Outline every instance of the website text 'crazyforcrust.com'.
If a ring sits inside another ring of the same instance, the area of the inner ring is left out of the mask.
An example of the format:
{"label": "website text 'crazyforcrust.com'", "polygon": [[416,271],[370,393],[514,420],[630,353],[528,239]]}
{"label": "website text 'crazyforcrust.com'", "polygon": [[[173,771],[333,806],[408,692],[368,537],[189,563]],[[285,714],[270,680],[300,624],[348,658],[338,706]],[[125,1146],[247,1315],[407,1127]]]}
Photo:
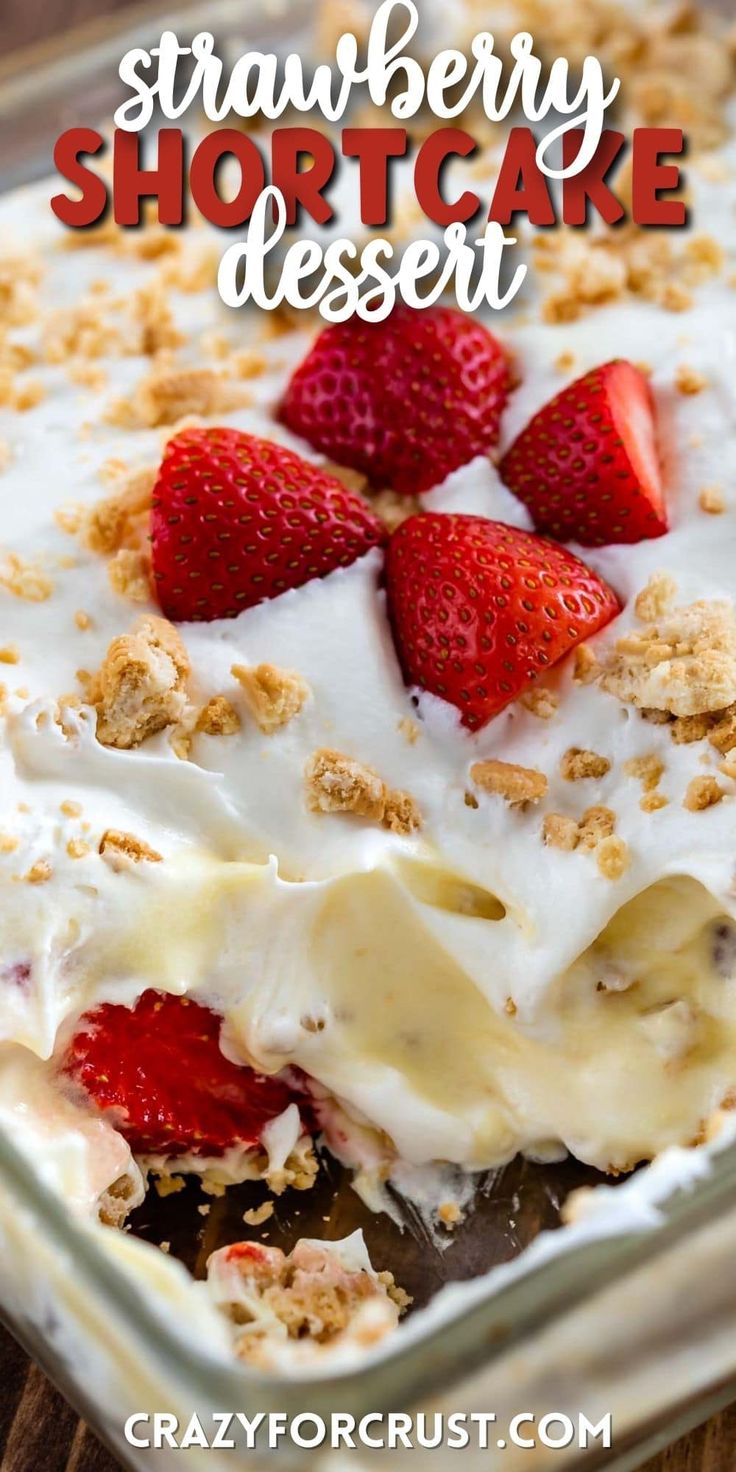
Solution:
{"label": "website text 'crazyforcrust.com'", "polygon": [[539,1416],[529,1411],[518,1412],[504,1426],[493,1412],[409,1413],[368,1412],[359,1418],[338,1411],[327,1416],[305,1411],[290,1418],[285,1412],[262,1412],[249,1416],[243,1412],[214,1412],[200,1417],[194,1412],[186,1422],[168,1412],[136,1412],[127,1418],[123,1431],[128,1444],[141,1448],[186,1448],[195,1446],[210,1449],[274,1449],[284,1442],[307,1450],[319,1447],[384,1449],[445,1447],[449,1449],[478,1448],[565,1449],[574,1445],[582,1449],[598,1445],[607,1450],[614,1444],[611,1412],[594,1421],[581,1412],[574,1415],[552,1410]]}

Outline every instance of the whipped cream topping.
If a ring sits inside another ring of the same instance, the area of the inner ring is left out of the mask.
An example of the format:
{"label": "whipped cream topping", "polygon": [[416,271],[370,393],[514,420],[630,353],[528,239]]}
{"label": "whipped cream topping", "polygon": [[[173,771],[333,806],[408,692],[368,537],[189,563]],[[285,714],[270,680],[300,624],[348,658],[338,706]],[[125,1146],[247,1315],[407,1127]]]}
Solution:
{"label": "whipped cream topping", "polygon": [[[53,520],[64,503],[93,504],[104,492],[99,468],[117,457],[133,468],[160,460],[162,431],[117,426],[103,416],[112,396],[131,392],[150,366],[142,356],[102,357],[108,382],[97,388],[70,383],[63,364],[32,366],[45,394],[24,414],[0,408],[0,435],[9,447],[3,478],[3,549],[33,566],[48,580],[48,595],[36,602],[0,587],[0,643],[18,652],[18,662],[0,668],[5,686],[0,872],[3,1069],[26,1068],[30,1101],[44,1074],[32,1059],[50,1059],[82,1011],[104,1000],[130,1002],[146,987],[197,994],[224,1014],[227,1050],[270,1071],[295,1061],[360,1121],[379,1128],[409,1163],[445,1160],[480,1169],[524,1149],[546,1155],[566,1147],[596,1165],[620,1168],[693,1136],[733,1083],[736,1048],[734,983],[713,962],[712,928],[735,914],[732,780],[719,776],[725,798],[705,813],[682,806],[689,781],[717,768],[718,754],[701,742],[683,746],[599,687],[575,684],[569,659],[548,678],[559,705],[548,721],[516,703],[471,738],[452,707],[404,688],[386,614],[379,553],[228,620],[179,627],[192,663],[191,696],[197,704],[219,694],[239,704],[232,664],[269,663],[299,672],[311,691],[298,717],[268,736],[244,713],[240,730],[228,736],[194,735],[189,760],[175,754],[166,731],[128,752],[100,745],[89,706],[56,721],[56,698],[81,689],[76,672],[97,669],[109,643],[146,610],[111,589],[103,559],[79,547]],[[683,603],[736,595],[736,519],[701,510],[701,489],[736,485],[733,294],[728,265],[675,314],[642,299],[616,302],[563,325],[542,322],[530,295],[522,310],[489,323],[514,353],[519,379],[503,418],[501,452],[545,401],[584,369],[618,355],[650,364],[671,531],[658,541],[577,551],[612,584],[624,605],[621,617],[593,643],[598,654],[637,621],[632,603],[653,572],[667,570]],[[150,280],[154,264],[103,248],[64,250],[44,185],[0,201],[0,230],[10,245],[33,241],[42,261],[41,310],[78,300],[101,278],[122,298]],[[305,802],[304,770],[314,750],[326,745],[375,768],[387,784],[410,792],[423,816],[422,831],[405,838],[348,815],[314,813]],[[248,384],[251,403],[215,419],[280,441],[316,459],[273,415],[288,374],[305,352],[310,333],[296,330],[258,344],[266,370]],[[545,813],[573,813],[600,803],[613,811],[629,865],[617,880],[601,873],[591,853],[544,846],[541,830]],[[433,511],[467,511],[528,527],[528,513],[503,486],[490,461],[478,459],[422,498]],[[186,294],[172,288],[168,298],[185,341],[180,361],[201,363],[201,334],[216,329],[242,347],[252,347],[258,324],[223,308],[213,289]],[[524,811],[472,788],[470,767],[492,757],[540,769],[550,781],[545,801]],[[727,244],[732,234],[735,152],[724,152],[725,181],[692,165],[693,216]],[[109,827],[135,834],[162,856],[162,862],[111,868],[96,850]],[[647,813],[626,763],[649,753],[661,758],[666,807]],[[571,785],[560,772],[561,759],[572,745],[597,752],[611,763],[606,775]],[[703,391],[687,396],[675,387],[678,365],[704,375]],[[626,964],[639,987],[597,984]],[[15,340],[37,345],[44,317],[14,332]]]}

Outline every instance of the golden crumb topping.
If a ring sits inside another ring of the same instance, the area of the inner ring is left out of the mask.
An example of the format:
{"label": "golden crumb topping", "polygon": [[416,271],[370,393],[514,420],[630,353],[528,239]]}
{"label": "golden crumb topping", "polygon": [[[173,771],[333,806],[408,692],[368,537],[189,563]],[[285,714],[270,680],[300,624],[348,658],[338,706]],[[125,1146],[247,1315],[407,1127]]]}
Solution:
{"label": "golden crumb topping", "polygon": [[41,564],[25,558],[15,552],[5,552],[0,559],[0,586],[19,599],[31,602],[44,602],[51,596],[54,586],[53,581]]}
{"label": "golden crumb topping", "polygon": [[683,806],[690,811],[695,812],[704,810],[718,804],[726,794],[715,777],[710,775],[702,775],[694,778],[689,782],[683,802]]}
{"label": "golden crumb topping", "polygon": [[391,533],[411,516],[422,510],[420,497],[399,493],[389,488],[374,490],[365,487],[364,494],[375,513]]}
{"label": "golden crumb topping", "polygon": [[600,779],[608,773],[611,767],[610,760],[592,751],[576,747],[570,747],[563,755],[560,762],[560,771],[563,778],[568,781],[573,781],[593,779]]}
{"label": "golden crumb topping", "polygon": [[638,618],[645,622],[653,622],[662,617],[668,612],[677,594],[677,585],[671,575],[663,571],[653,573],[645,586],[638,594],[633,607]]}
{"label": "golden crumb topping", "polygon": [[155,466],[141,466],[131,469],[123,468],[114,481],[115,489],[112,494],[101,499],[85,512],[79,530],[80,539],[89,550],[108,556],[123,548],[140,549],[147,539],[152,497],[157,471]]}
{"label": "golden crumb topping", "polygon": [[500,796],[511,805],[529,802],[536,803],[546,795],[548,788],[548,780],[545,774],[535,769],[494,759],[474,763],[470,770],[471,780],[484,792]]}
{"label": "golden crumb topping", "polygon": [[624,766],[625,773],[639,781],[646,792],[654,790],[658,785],[664,773],[665,767],[661,758],[655,752],[627,760]]}
{"label": "golden crumb topping", "polygon": [[545,815],[542,826],[542,837],[546,846],[553,847],[562,851],[571,852],[577,848],[579,841],[579,825],[577,820],[569,816],[553,812]]}
{"label": "golden crumb topping", "polygon": [[305,769],[307,804],[312,812],[349,814],[380,823],[390,831],[402,836],[409,836],[422,827],[421,811],[409,792],[388,787],[374,769],[332,749],[322,748],[313,753]]}
{"label": "golden crumb topping", "polygon": [[162,862],[162,855],[144,841],[132,834],[114,829],[106,829],[100,840],[98,851],[115,868],[121,861],[142,862],[140,861]]}
{"label": "golden crumb topping", "polygon": [[547,720],[553,717],[559,706],[559,696],[551,690],[544,687],[535,685],[520,697],[520,703],[529,711],[539,719]]}
{"label": "golden crumb topping", "polygon": [[383,821],[386,800],[384,783],[378,774],[370,767],[329,748],[322,748],[314,752],[307,765],[305,774],[308,806],[313,812],[328,813],[346,813],[378,821]]}
{"label": "golden crumb topping", "polygon": [[[329,1247],[301,1239],[287,1256],[279,1249],[252,1242],[238,1243],[219,1250],[208,1262],[208,1274],[220,1288],[227,1286],[227,1295],[220,1305],[243,1330],[237,1341],[237,1355],[253,1364],[261,1361],[269,1322],[278,1321],[290,1340],[310,1339],[319,1344],[330,1343],[349,1329],[368,1300],[391,1300],[401,1312],[411,1300],[395,1285],[392,1273],[373,1274],[365,1270],[346,1267]],[[384,1333],[396,1316],[395,1312],[368,1332]]]}
{"label": "golden crumb topping", "polygon": [[617,641],[601,675],[601,686],[622,701],[642,708],[660,710],[678,716],[689,716],[723,709],[736,701],[736,618],[732,603],[724,600],[703,600],[677,609],[641,630],[630,631]]}
{"label": "golden crumb topping", "polygon": [[402,836],[408,836],[422,828],[422,818],[420,810],[414,798],[408,792],[397,789],[390,789],[386,791],[383,824],[388,830]]}
{"label": "golden crumb topping", "polygon": [[596,848],[601,842],[614,834],[616,823],[615,813],[609,808],[603,805],[593,805],[583,813],[579,823],[579,841],[582,847],[588,849]]}
{"label": "golden crumb topping", "polygon": [[708,515],[722,515],[726,509],[726,498],[724,492],[719,486],[713,485],[701,489],[698,500],[700,509]]}
{"label": "golden crumb topping", "polygon": [[146,551],[140,551],[129,548],[120,548],[108,562],[107,570],[110,585],[115,593],[133,603],[147,603],[151,597],[151,573],[150,554]]}
{"label": "golden crumb topping", "polygon": [[307,682],[295,671],[282,669],[269,663],[263,663],[253,667],[236,664],[231,667],[231,673],[240,685],[249,711],[261,731],[268,735],[288,724],[300,711],[311,693]]}
{"label": "golden crumb topping", "polygon": [[208,417],[228,412],[249,402],[248,396],[242,388],[235,389],[220,372],[210,367],[173,366],[166,364],[156,366],[138,385],[132,397],[113,400],[107,411],[107,421],[124,428],[172,426],[188,416]]}
{"label": "golden crumb topping", "polygon": [[195,728],[198,732],[214,736],[235,734],[241,727],[240,718],[237,711],[230,701],[224,695],[218,695],[211,698],[202,709],[197,716]]}
{"label": "golden crumb topping", "polygon": [[703,391],[708,385],[707,377],[687,364],[678,365],[675,375],[675,387],[680,394],[687,396],[694,396]]}
{"label": "golden crumb topping", "polygon": [[136,747],[148,737],[177,722],[182,716],[186,702],[185,688],[190,669],[188,656],[182,640],[175,627],[163,618],[148,615],[141,618],[131,632],[112,641],[99,670],[90,680],[85,697],[97,710],[97,739],[104,745],[125,749]]}
{"label": "golden crumb topping", "polygon": [[600,668],[597,658],[589,645],[581,644],[575,650],[573,662],[573,679],[576,684],[587,685],[594,683],[600,675]]}
{"label": "golden crumb topping", "polygon": [[630,853],[627,845],[623,839],[614,835],[604,837],[599,843],[596,852],[596,860],[599,871],[605,878],[615,881],[621,878],[628,868],[630,863]]}

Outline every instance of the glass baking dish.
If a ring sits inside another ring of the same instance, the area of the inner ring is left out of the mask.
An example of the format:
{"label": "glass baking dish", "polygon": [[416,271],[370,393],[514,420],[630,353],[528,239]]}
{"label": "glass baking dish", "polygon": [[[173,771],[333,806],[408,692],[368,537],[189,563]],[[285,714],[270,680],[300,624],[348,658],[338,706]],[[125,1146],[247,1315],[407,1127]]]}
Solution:
{"label": "glass baking dish", "polygon": [[[612,1418],[613,1446],[504,1447],[497,1465],[564,1469],[632,1468],[736,1396],[736,1279],[731,1269],[736,1213],[736,1148],[726,1127],[715,1145],[677,1154],[617,1188],[605,1187],[572,1225],[560,1229],[560,1204],[572,1188],[601,1180],[574,1162],[543,1166],[519,1162],[486,1178],[474,1213],[446,1253],[409,1229],[401,1237],[389,1219],[372,1217],[334,1168],[308,1204],[285,1197],[277,1207],[276,1230],[287,1245],[329,1215],[328,1237],[362,1226],[376,1262],[390,1264],[421,1306],[433,1288],[447,1289],[361,1364],[297,1380],[259,1373],[200,1347],[195,1327],[180,1318],[184,1282],[159,1252],[75,1219],[4,1134],[0,1136],[0,1306],[8,1325],[121,1460],[130,1467],[174,1465],[171,1447],[135,1447],[124,1440],[123,1425],[132,1413],[170,1412],[184,1428],[196,1411],[205,1426],[212,1412],[348,1414],[403,1412],[494,1414],[491,1452],[515,1415]],[[246,24],[239,0],[167,9],[141,8],[0,64],[0,190],[48,174],[53,141],[63,127],[110,118],[118,97],[117,62],[128,46],[145,44],[169,25],[181,32],[206,28],[237,44],[298,47],[307,30],[310,7],[301,3],[249,6]],[[242,1208],[250,1186],[215,1206],[204,1232],[194,1185],[179,1197],[148,1200],[132,1220],[134,1233],[151,1244],[170,1238],[173,1253],[196,1272],[207,1250],[242,1233]],[[345,1450],[300,1451],[284,1442],[277,1451],[187,1449],[190,1468],[281,1463],[298,1467],[316,1459],[338,1472]],[[464,1468],[489,1466],[488,1450],[472,1443],[462,1450]],[[142,1252],[157,1292],[146,1294]],[[361,1466],[369,1450],[355,1449],[351,1464]],[[413,1450],[420,1467],[428,1451]]]}

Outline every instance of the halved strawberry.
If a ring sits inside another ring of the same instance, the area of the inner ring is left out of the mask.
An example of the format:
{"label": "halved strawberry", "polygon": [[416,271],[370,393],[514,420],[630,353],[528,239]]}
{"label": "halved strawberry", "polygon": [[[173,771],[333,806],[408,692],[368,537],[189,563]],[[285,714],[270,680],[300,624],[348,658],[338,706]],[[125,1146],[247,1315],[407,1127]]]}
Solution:
{"label": "halved strawberry", "polygon": [[510,388],[509,364],[503,348],[484,326],[455,309],[441,307],[416,310],[400,305],[383,322],[369,323],[357,317],[324,329],[291,379],[281,407],[281,417],[291,429],[339,463],[363,471],[375,486],[388,486],[401,493],[418,493],[440,483],[449,473],[492,448],[497,443],[500,417]]}
{"label": "halved strawberry", "polygon": [[156,595],[164,613],[173,621],[209,620],[231,617],[260,602],[346,566],[385,539],[385,528],[365,502],[336,479],[281,445],[233,429],[220,427],[187,429],[168,441],[154,490],[151,528],[153,577]]}
{"label": "halved strawberry", "polygon": [[119,1130],[135,1153],[174,1156],[190,1152],[204,1156],[221,1154],[232,1146],[257,1144],[265,1125],[299,1096],[281,1077],[266,1077],[229,1061],[219,1049],[221,1017],[193,1000],[148,990],[141,995],[133,1008],[107,1003],[84,1015],[63,1059],[62,1072]]}
{"label": "halved strawberry", "polygon": [[390,538],[386,568],[389,607],[396,646],[407,684],[418,686],[457,706],[468,729],[477,730],[527,689],[538,676],[618,614],[620,608],[613,590],[578,558],[555,543],[507,525],[471,515],[422,513],[408,518]]}
{"label": "halved strawberry", "polygon": [[656,445],[653,395],[646,377],[631,363],[623,359],[609,362],[590,371],[549,401],[522,431],[500,462],[500,473],[508,488],[527,505],[538,529],[562,540],[575,540],[583,544],[631,543],[663,535],[668,527]]}

